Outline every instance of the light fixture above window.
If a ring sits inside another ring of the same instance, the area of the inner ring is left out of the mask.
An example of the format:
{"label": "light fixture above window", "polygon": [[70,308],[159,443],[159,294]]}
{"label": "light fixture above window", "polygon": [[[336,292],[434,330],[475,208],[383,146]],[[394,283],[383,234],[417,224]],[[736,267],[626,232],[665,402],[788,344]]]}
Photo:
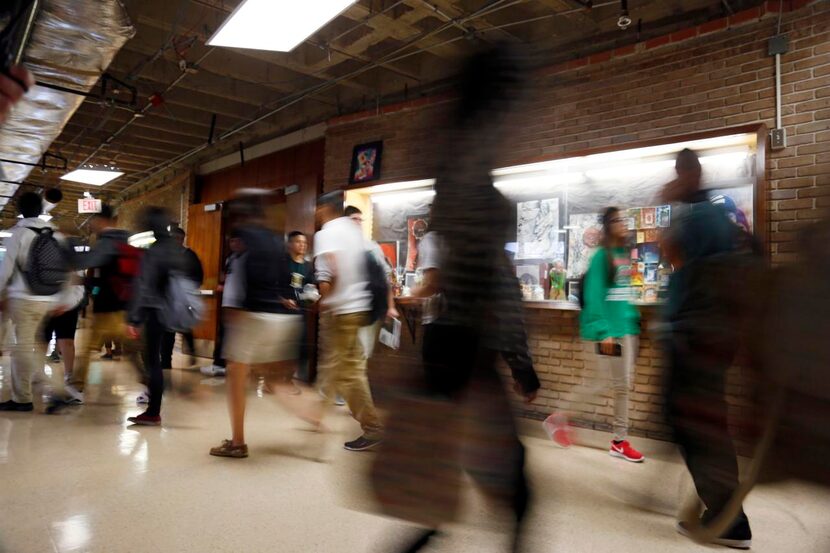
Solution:
{"label": "light fixture above window", "polygon": [[124,172],[118,170],[114,167],[105,165],[105,167],[83,166],[60,177],[60,179],[96,186],[102,186],[124,175]]}
{"label": "light fixture above window", "polygon": [[244,0],[214,34],[208,41],[208,45],[216,47],[230,47],[285,52],[289,52],[348,7],[356,0],[304,0],[300,2],[293,0]]}

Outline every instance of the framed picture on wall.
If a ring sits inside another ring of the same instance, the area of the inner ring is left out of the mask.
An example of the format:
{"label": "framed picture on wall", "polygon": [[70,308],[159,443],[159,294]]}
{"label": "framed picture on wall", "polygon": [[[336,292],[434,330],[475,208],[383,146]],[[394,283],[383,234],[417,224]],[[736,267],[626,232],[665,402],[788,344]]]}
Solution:
{"label": "framed picture on wall", "polygon": [[349,181],[352,184],[362,183],[380,179],[383,144],[382,141],[374,142],[355,146],[353,151],[350,170]]}

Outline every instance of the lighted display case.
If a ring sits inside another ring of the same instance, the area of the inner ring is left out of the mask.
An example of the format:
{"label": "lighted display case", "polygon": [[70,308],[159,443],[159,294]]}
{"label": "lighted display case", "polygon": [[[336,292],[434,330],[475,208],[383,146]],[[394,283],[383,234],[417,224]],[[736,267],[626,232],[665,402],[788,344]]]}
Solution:
{"label": "lighted display case", "polygon": [[[628,220],[633,275],[632,284],[637,303],[659,303],[672,267],[662,258],[659,245],[661,233],[671,224],[673,207],[660,200],[663,187],[675,177],[674,164],[677,153],[686,147],[698,153],[703,169],[703,183],[712,202],[722,206],[735,224],[751,234],[757,229],[763,198],[758,188],[763,180],[763,159],[759,159],[759,131],[747,131],[670,142],[496,169],[492,172],[495,186],[514,204],[516,212],[516,239],[504,246],[514,262],[525,300],[536,306],[569,309],[578,309],[578,284],[601,238],[601,214],[609,205],[619,208]],[[388,184],[347,190],[346,203],[359,207],[364,213],[366,236],[384,245],[400,278],[417,280],[418,245],[429,224],[429,209],[434,193],[432,180]]]}

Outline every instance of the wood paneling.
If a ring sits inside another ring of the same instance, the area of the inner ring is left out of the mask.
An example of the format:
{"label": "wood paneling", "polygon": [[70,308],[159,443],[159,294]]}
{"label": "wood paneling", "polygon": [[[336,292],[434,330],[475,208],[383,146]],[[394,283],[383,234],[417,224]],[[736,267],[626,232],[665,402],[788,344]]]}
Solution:
{"label": "wood paneling", "polygon": [[298,179],[299,191],[286,197],[287,208],[286,212],[285,229],[286,233],[296,230],[302,231],[311,237],[315,230],[315,224],[314,215],[316,207],[317,198],[322,192],[322,172],[318,174],[309,174]]}
{"label": "wood paneling", "polygon": [[[205,278],[201,289],[216,290],[221,264],[221,239],[219,234],[221,225],[221,211],[206,212],[203,205],[194,205],[189,208],[188,219],[187,245],[198,255],[203,267]],[[216,331],[217,297],[206,296],[205,300],[208,307],[208,318],[204,323],[194,330],[194,337],[198,339],[215,340]]]}
{"label": "wood paneling", "polygon": [[214,203],[224,201],[233,197],[235,191],[241,188],[281,188],[294,184],[300,184],[301,190],[310,185],[316,189],[320,184],[322,179],[325,148],[323,139],[303,144],[248,161],[243,164],[199,177],[197,183],[196,201],[200,203]]}
{"label": "wood paneling", "polygon": [[[188,245],[200,256],[205,272],[205,282],[202,289],[215,289],[220,275],[225,249],[223,234],[228,232],[222,218],[223,211],[204,212],[204,205],[230,201],[239,188],[254,188],[275,189],[294,184],[299,185],[299,191],[286,197],[281,191],[272,198],[266,209],[271,228],[282,233],[297,229],[310,234],[314,232],[314,215],[316,199],[322,188],[324,153],[324,140],[316,140],[246,162],[244,166],[240,165],[197,178],[195,196],[196,204],[189,208],[188,233]],[[195,331],[195,337],[214,341],[216,332],[216,315],[219,304],[219,297],[207,297],[210,319]]]}

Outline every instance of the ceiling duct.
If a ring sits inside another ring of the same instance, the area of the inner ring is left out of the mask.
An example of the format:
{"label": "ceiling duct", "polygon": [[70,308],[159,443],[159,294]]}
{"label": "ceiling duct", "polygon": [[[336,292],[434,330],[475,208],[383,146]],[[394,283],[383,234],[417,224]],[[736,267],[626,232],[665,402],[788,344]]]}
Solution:
{"label": "ceiling duct", "polygon": [[[120,0],[44,0],[35,20],[33,29],[24,50],[23,63],[40,82],[86,93],[90,91],[120,49],[136,33]],[[3,158],[29,163],[37,164],[77,109],[84,100],[82,95],[54,90],[35,85],[16,106],[6,122],[0,128],[0,152]],[[0,174],[5,181],[23,182],[32,170],[32,166],[0,162]],[[18,188],[16,184],[0,183],[0,207],[5,205]]]}

